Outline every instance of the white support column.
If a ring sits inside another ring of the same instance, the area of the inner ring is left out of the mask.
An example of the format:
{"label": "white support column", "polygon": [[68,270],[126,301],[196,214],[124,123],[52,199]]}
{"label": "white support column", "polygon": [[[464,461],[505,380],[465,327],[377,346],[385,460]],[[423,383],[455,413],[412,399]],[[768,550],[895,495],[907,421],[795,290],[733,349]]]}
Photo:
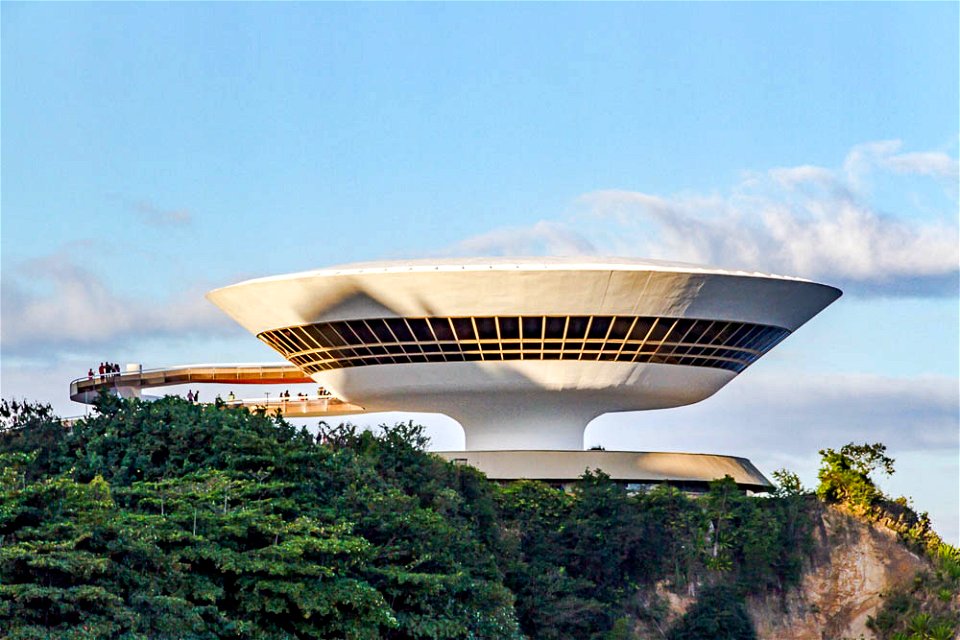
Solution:
{"label": "white support column", "polygon": [[549,449],[554,450],[583,450],[583,439],[586,426],[600,411],[591,403],[582,404],[575,401],[559,402],[556,393],[549,399],[535,393],[496,394],[483,398],[462,398],[445,412],[459,422],[465,431],[465,450]]}

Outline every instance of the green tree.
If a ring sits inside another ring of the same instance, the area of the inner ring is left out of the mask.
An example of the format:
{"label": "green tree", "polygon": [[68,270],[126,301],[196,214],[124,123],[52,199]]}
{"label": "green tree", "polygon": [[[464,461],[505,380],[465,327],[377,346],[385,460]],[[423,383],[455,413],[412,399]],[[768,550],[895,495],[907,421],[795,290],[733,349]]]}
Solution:
{"label": "green tree", "polygon": [[709,587],[702,592],[693,606],[677,622],[670,630],[667,636],[670,640],[755,640],[757,636],[743,602],[733,589],[721,585]]}
{"label": "green tree", "polygon": [[818,497],[829,503],[843,503],[861,509],[869,509],[882,497],[871,474],[878,471],[891,475],[894,470],[894,460],[886,455],[886,446],[880,443],[858,445],[850,442],[838,451],[829,448],[819,451],[822,459],[818,477],[820,483],[816,491]]}

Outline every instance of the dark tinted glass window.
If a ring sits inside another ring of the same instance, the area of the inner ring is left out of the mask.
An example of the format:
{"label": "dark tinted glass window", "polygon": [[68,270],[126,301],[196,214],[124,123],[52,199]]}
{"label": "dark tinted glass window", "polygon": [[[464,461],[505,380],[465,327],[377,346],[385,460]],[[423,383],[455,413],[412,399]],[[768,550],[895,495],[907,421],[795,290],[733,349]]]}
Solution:
{"label": "dark tinted glass window", "polygon": [[692,331],[688,334],[687,341],[699,344],[709,344],[713,342],[712,338],[716,333],[715,327],[721,323],[717,323],[706,321],[699,321]]}
{"label": "dark tinted glass window", "polygon": [[695,324],[695,321],[688,319],[678,319],[668,339],[671,342],[687,342],[686,337]]}
{"label": "dark tinted glass window", "polygon": [[403,342],[409,342],[415,340],[404,319],[400,318],[392,318],[385,321],[391,331],[398,341]]}
{"label": "dark tinted glass window", "polygon": [[522,320],[522,325],[523,337],[525,340],[534,339],[541,340],[542,334],[543,317],[524,317]]}
{"label": "dark tinted glass window", "polygon": [[296,350],[294,346],[290,342],[283,333],[283,330],[279,330],[274,333],[272,337],[275,342],[281,346],[282,350],[286,353],[292,352]]}
{"label": "dark tinted glass window", "polygon": [[[261,333],[258,338],[287,356],[290,361],[309,372],[370,364],[388,364],[419,361],[444,362],[470,360],[536,360],[543,359],[629,361],[714,367],[739,372],[788,335],[789,331],[776,327],[724,321],[620,316],[530,317],[504,316],[474,318],[376,318],[282,328]],[[485,345],[475,344],[474,322]],[[548,341],[540,342],[544,333]]]}
{"label": "dark tinted glass window", "polygon": [[420,341],[434,341],[435,339],[426,319],[416,318],[416,319],[407,319],[408,324],[417,340]]}
{"label": "dark tinted glass window", "polygon": [[648,337],[648,341],[660,342],[666,337],[673,324],[674,320],[669,318],[659,318],[654,324]]}
{"label": "dark tinted glass window", "polygon": [[483,340],[496,340],[498,337],[496,323],[494,318],[484,317],[474,319],[479,338]]}
{"label": "dark tinted glass window", "polygon": [[744,331],[739,333],[734,339],[732,346],[736,346],[739,348],[750,348],[749,346],[756,337],[761,328],[756,326],[750,326]]}
{"label": "dark tinted glass window", "polygon": [[630,329],[633,322],[633,318],[623,317],[618,317],[613,322],[609,332],[608,339],[611,340],[620,340],[625,339]]}
{"label": "dark tinted glass window", "polygon": [[328,355],[333,359],[337,360],[354,357],[358,354],[352,349],[344,348],[331,351]]}
{"label": "dark tinted glass window", "polygon": [[505,340],[510,339],[518,339],[520,330],[518,318],[516,317],[499,317],[500,338]]}
{"label": "dark tinted glass window", "polygon": [[378,341],[382,343],[395,342],[396,340],[387,325],[385,320],[381,319],[370,319],[366,321],[367,326],[372,330]]}
{"label": "dark tinted glass window", "polygon": [[454,341],[455,337],[452,329],[449,320],[445,318],[432,318],[430,321],[431,326],[437,339],[441,341]]}
{"label": "dark tinted glass window", "polygon": [[545,335],[547,339],[563,339],[566,323],[566,318],[562,317],[551,317],[546,319]]}
{"label": "dark tinted glass window", "polygon": [[721,343],[725,346],[736,346],[753,328],[749,325],[738,323],[731,323],[730,327],[731,329],[730,333],[724,335]]}
{"label": "dark tinted glass window", "polygon": [[302,351],[307,350],[310,348],[298,334],[296,331],[289,329],[283,331],[283,336],[287,343],[291,345],[294,351]]}
{"label": "dark tinted glass window", "polygon": [[276,332],[269,334],[264,334],[263,338],[269,345],[285,354],[291,353],[289,347],[283,342],[282,342],[278,333]]}
{"label": "dark tinted glass window", "polygon": [[716,322],[712,328],[707,331],[703,337],[703,341],[719,345],[725,344],[739,327],[739,323],[723,322]]}
{"label": "dark tinted glass window", "polygon": [[341,344],[356,344],[359,342],[352,330],[348,327],[346,323],[341,321],[332,323],[329,325],[341,338]]}
{"label": "dark tinted glass window", "polygon": [[312,332],[309,330],[313,327],[307,326],[302,327],[297,327],[296,332],[301,342],[305,343],[309,349],[316,349],[321,347],[321,346],[314,337]]}
{"label": "dark tinted glass window", "polygon": [[317,325],[317,330],[320,335],[322,343],[326,346],[339,346],[345,344],[345,342],[339,334],[328,324]]}
{"label": "dark tinted glass window", "polygon": [[695,343],[700,343],[700,338],[704,332],[712,323],[708,321],[697,320],[699,321],[695,321],[683,339],[684,342]]}
{"label": "dark tinted glass window", "polygon": [[309,336],[312,342],[316,343],[320,347],[327,347],[329,344],[321,333],[319,325],[308,325],[302,328]]}
{"label": "dark tinted glass window", "polygon": [[748,345],[748,348],[754,349],[762,352],[766,351],[771,343],[776,337],[777,330],[769,327],[760,327]]}
{"label": "dark tinted glass window", "polygon": [[747,347],[753,349],[763,351],[764,349],[764,345],[769,341],[771,330],[767,328],[761,328],[753,337]]}
{"label": "dark tinted glass window", "polygon": [[476,339],[474,333],[472,322],[470,318],[453,318],[452,322],[457,338],[462,341],[472,341]]}
{"label": "dark tinted glass window", "polygon": [[645,339],[654,323],[655,319],[649,318],[638,318],[636,323],[627,338],[632,341],[642,341]]}
{"label": "dark tinted glass window", "polygon": [[590,318],[581,316],[573,316],[569,318],[569,322],[567,326],[566,339],[579,339],[584,338]]}
{"label": "dark tinted glass window", "polygon": [[372,331],[368,327],[364,321],[359,320],[357,321],[351,321],[350,326],[362,344],[368,344],[378,342]]}
{"label": "dark tinted glass window", "polygon": [[598,340],[604,340],[610,327],[611,319],[608,317],[593,317],[588,333],[588,338]]}
{"label": "dark tinted glass window", "polygon": [[307,331],[305,327],[297,327],[296,333],[301,342],[305,344],[308,349],[314,349],[321,348],[321,345],[314,338],[311,332]]}

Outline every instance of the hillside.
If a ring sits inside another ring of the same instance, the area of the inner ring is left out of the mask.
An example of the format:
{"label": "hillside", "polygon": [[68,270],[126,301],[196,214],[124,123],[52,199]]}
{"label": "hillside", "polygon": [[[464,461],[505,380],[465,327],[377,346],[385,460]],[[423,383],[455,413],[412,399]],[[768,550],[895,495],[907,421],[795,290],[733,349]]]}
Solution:
{"label": "hillside", "polygon": [[713,483],[708,493],[695,499],[667,486],[631,496],[601,473],[587,473],[571,495],[532,481],[499,487],[471,468],[449,464],[426,452],[422,429],[409,423],[386,427],[379,434],[323,425],[316,436],[278,418],[172,398],[150,403],[102,398],[96,415],[65,429],[46,406],[3,402],[0,455],[0,633],[6,638],[619,638],[952,638],[960,627],[960,559],[904,501],[891,501],[876,490],[870,473],[894,468],[880,444],[825,451],[817,495],[805,491],[792,473],[776,473],[780,488],[771,498],[746,497],[729,478]]}

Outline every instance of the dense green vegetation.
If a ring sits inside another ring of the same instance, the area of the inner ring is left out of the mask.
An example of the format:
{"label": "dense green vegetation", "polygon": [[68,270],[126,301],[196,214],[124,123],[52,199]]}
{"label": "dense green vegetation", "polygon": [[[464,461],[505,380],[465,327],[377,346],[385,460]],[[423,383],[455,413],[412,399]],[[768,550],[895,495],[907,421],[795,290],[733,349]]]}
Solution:
{"label": "dense green vegetation", "polygon": [[[603,474],[587,472],[575,491],[569,494],[534,481],[499,487],[470,467],[452,465],[426,452],[422,428],[407,423],[385,428],[379,433],[322,425],[317,436],[277,418],[214,405],[194,405],[173,397],[149,403],[102,397],[96,414],[65,429],[46,406],[3,402],[0,417],[0,633],[9,638],[594,638],[755,638],[743,599],[752,594],[783,593],[798,582],[811,544],[817,502],[789,472],[775,474],[781,487],[772,498],[745,497],[729,478],[714,482],[706,494],[696,499],[668,486],[631,495]],[[685,616],[670,620],[663,591],[699,596]],[[843,491],[868,477],[872,468],[851,467],[855,475],[835,480]],[[846,470],[851,452],[840,452],[830,468]],[[908,613],[935,616],[911,600]],[[930,618],[933,625],[950,624],[950,619]],[[835,491],[829,499],[849,500]]]}

